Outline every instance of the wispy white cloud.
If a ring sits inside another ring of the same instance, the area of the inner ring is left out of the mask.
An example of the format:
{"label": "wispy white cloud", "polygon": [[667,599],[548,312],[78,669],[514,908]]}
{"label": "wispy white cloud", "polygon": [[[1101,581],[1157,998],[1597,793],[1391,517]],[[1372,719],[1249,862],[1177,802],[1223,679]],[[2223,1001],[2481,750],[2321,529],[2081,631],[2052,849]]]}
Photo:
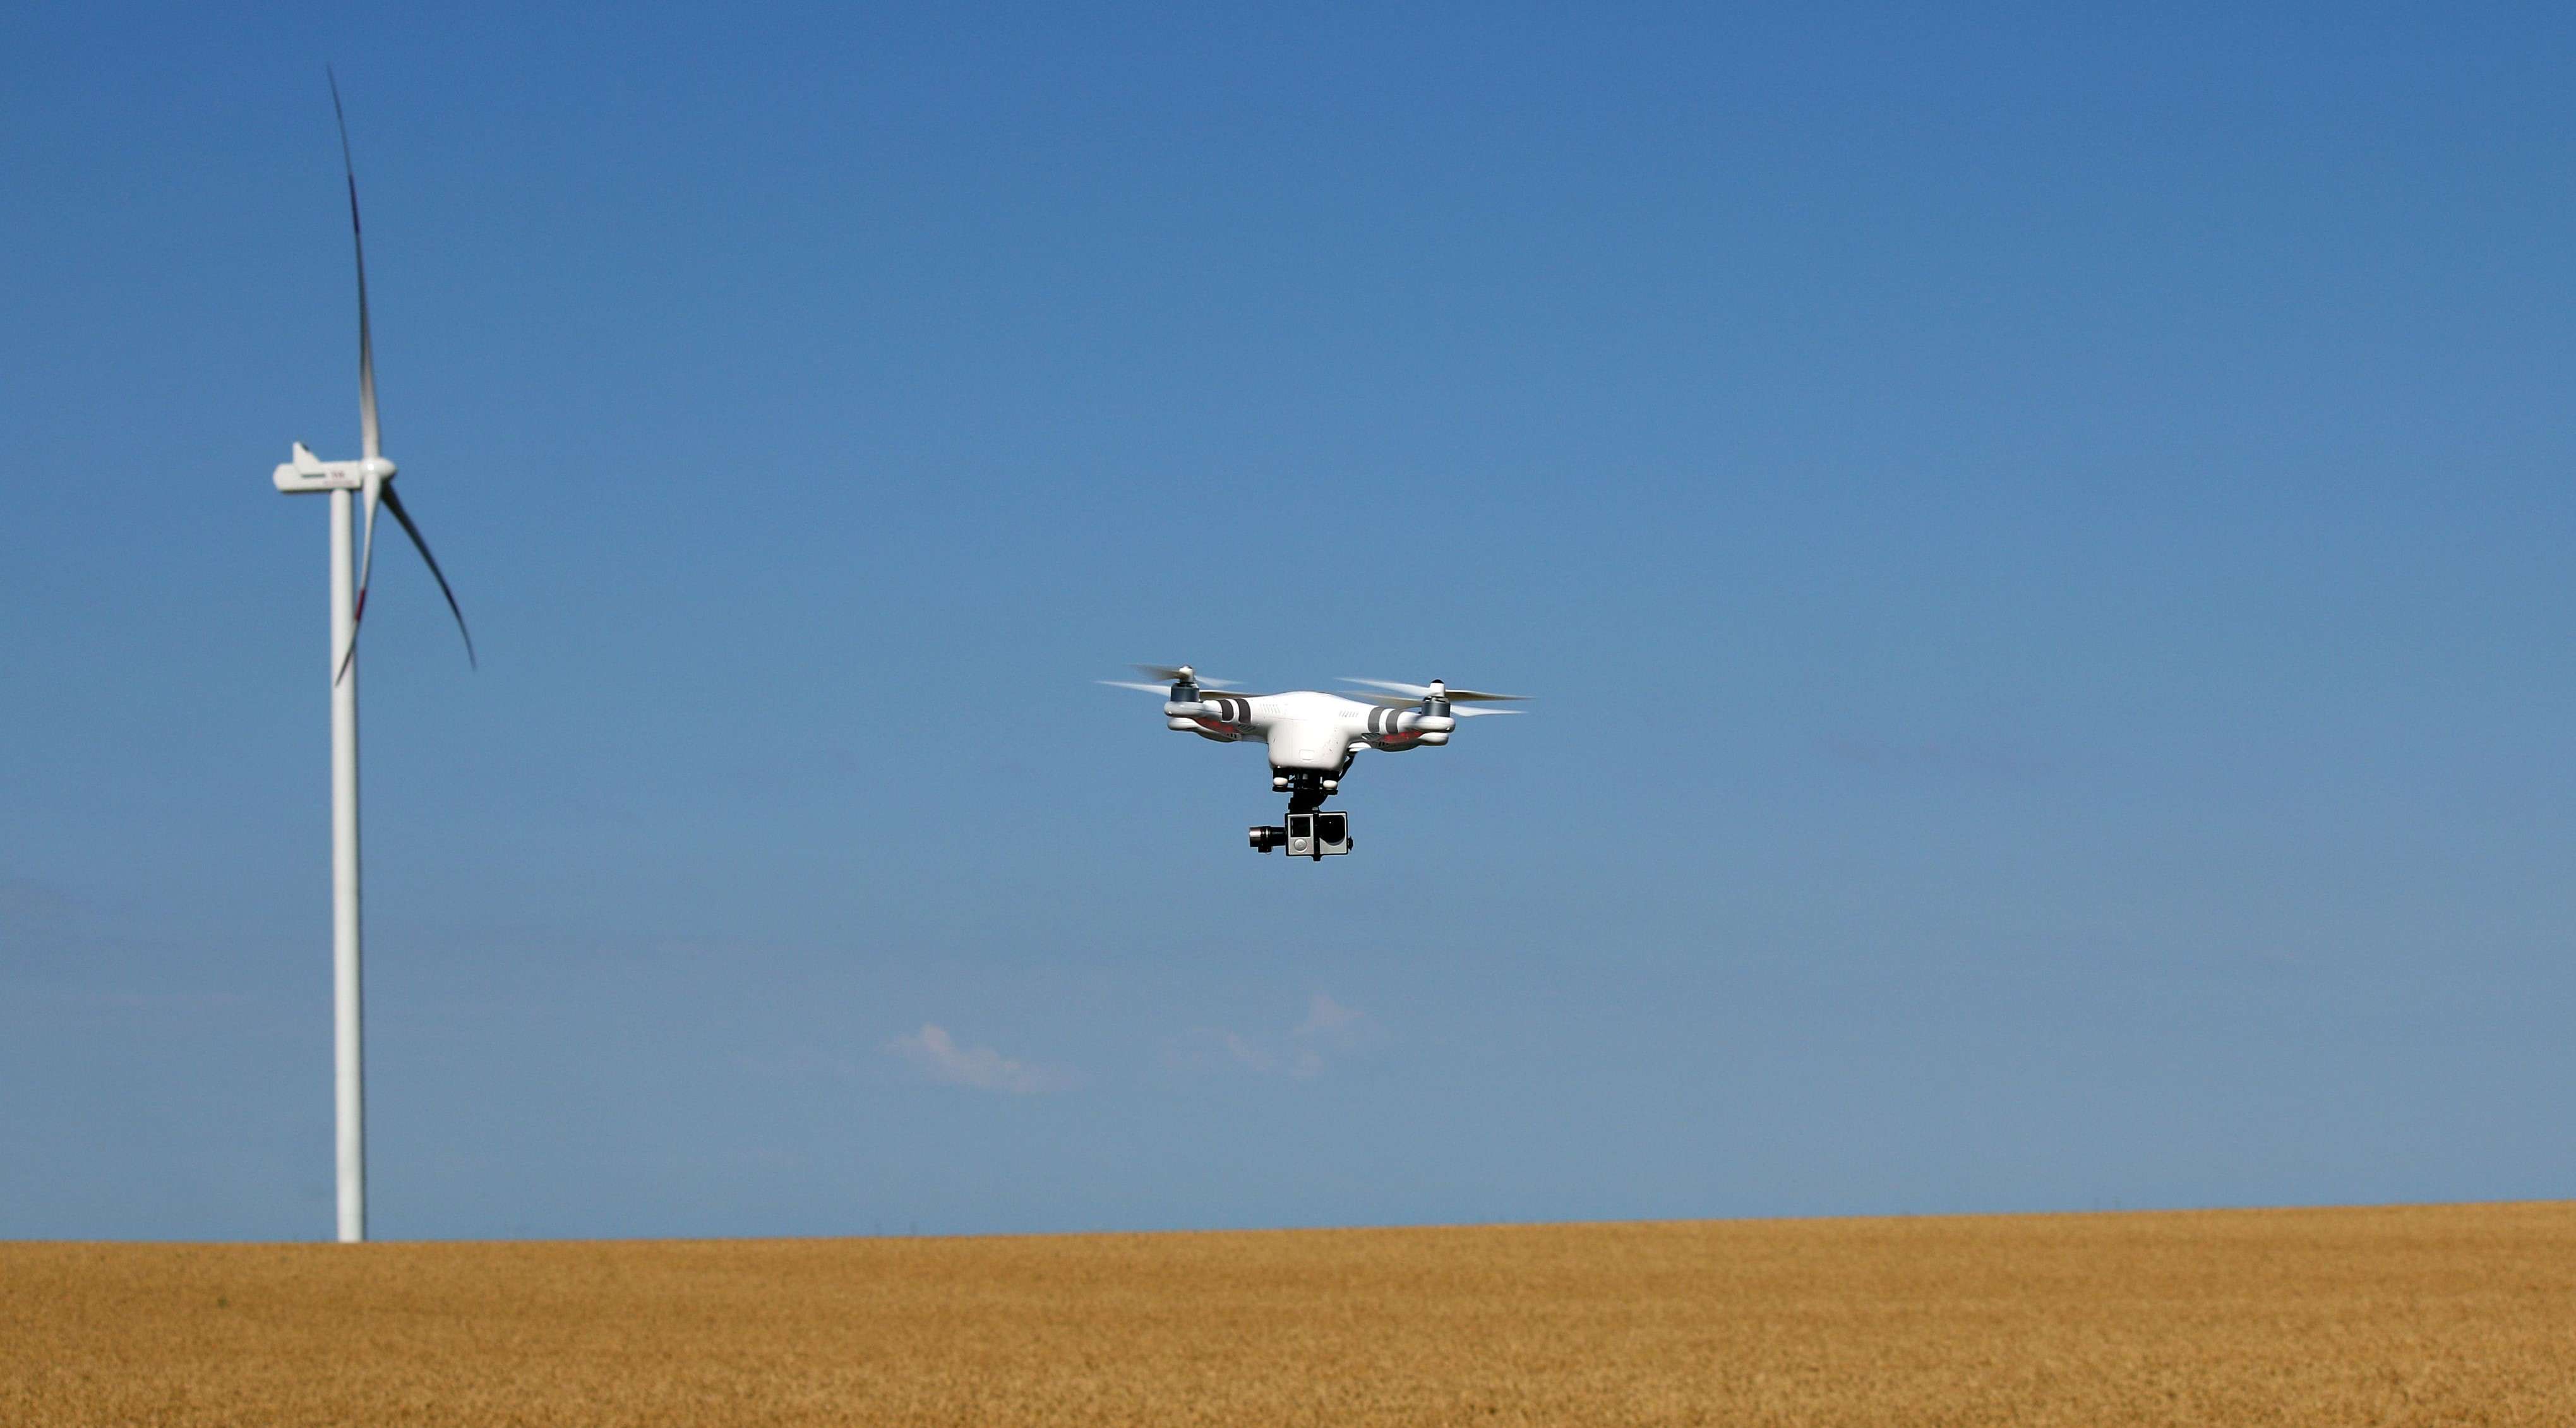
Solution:
{"label": "wispy white cloud", "polygon": [[1243,1035],[1231,1031],[1210,1029],[1207,1034],[1213,1037],[1228,1057],[1237,1063],[1251,1069],[1264,1072],[1276,1069],[1276,1059],[1272,1054]]}
{"label": "wispy white cloud", "polygon": [[944,1027],[926,1023],[916,1032],[895,1038],[884,1045],[883,1051],[904,1061],[926,1078],[939,1083],[1013,1094],[1037,1094],[1069,1089],[1073,1079],[1068,1072],[1007,1057],[992,1047],[961,1047]]}
{"label": "wispy white cloud", "polygon": [[1280,1036],[1249,1036],[1226,1028],[1198,1027],[1172,1041],[1167,1059],[1179,1066],[1203,1069],[1230,1064],[1261,1075],[1281,1075],[1294,1079],[1310,1079],[1323,1075],[1333,1061],[1362,1052],[1383,1038],[1375,1022],[1364,1013],[1320,992],[1311,997],[1306,1016]]}
{"label": "wispy white cloud", "polygon": [[1291,1074],[1301,1077],[1322,1075],[1328,1057],[1353,1054],[1376,1039],[1378,1029],[1366,1014],[1319,992],[1312,996],[1307,1015],[1290,1033],[1293,1050],[1290,1062]]}
{"label": "wispy white cloud", "polygon": [[1355,1039],[1367,1025],[1367,1019],[1364,1013],[1340,1003],[1325,993],[1316,993],[1311,1000],[1308,1015],[1292,1032],[1295,1036],[1345,1042]]}

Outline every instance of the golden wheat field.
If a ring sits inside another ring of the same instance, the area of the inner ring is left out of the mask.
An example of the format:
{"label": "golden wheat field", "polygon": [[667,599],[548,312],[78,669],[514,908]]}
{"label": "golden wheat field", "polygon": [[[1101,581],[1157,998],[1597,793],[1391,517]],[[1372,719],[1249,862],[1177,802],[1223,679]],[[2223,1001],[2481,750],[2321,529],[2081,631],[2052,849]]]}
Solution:
{"label": "golden wheat field", "polygon": [[0,1422],[16,1428],[125,1424],[891,1424],[2576,1425],[2576,1203],[2444,1207],[939,1239],[224,1246],[0,1244]]}

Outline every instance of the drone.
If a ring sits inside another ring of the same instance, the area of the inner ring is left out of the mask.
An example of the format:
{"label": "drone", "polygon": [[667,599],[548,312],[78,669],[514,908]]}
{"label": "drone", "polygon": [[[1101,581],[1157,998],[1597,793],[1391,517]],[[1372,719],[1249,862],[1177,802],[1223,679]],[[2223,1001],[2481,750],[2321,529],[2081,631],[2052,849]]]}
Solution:
{"label": "drone", "polygon": [[1460,719],[1524,711],[1473,706],[1522,700],[1524,696],[1451,688],[1439,679],[1425,685],[1353,678],[1343,681],[1372,691],[1347,694],[1315,691],[1256,694],[1230,689],[1232,681],[1200,677],[1191,666],[1136,665],[1139,672],[1169,684],[1106,680],[1102,684],[1164,695],[1167,728],[1221,743],[1260,742],[1266,744],[1274,791],[1290,799],[1285,825],[1254,825],[1248,829],[1249,847],[1260,854],[1283,849],[1290,859],[1348,854],[1354,847],[1347,813],[1324,810],[1361,749],[1400,752],[1448,743]]}

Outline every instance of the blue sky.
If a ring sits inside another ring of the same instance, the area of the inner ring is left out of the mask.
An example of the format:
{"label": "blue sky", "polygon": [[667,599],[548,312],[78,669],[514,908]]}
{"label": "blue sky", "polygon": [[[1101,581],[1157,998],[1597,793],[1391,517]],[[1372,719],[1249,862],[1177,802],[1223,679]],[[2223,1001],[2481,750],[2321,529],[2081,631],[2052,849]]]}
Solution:
{"label": "blue sky", "polygon": [[[397,550],[371,603],[363,694],[373,1229],[391,1237],[951,1232],[2505,1198],[2570,1194],[2576,757],[2567,378],[2576,337],[2576,23],[2547,7],[2172,7],[2126,19],[2049,7],[1239,8],[265,7],[248,11],[39,6],[0,27],[0,473],[14,518],[0,525],[0,1236],[322,1238],[331,1226],[323,508],[267,486],[291,439],[355,451],[351,278],[323,62],[339,66],[365,199],[387,450],[473,621],[484,667],[470,674],[426,572]],[[1148,698],[1096,686],[1131,660],[1188,660],[1263,688],[1435,676],[1537,696],[1441,752],[1363,759],[1346,790],[1361,851],[1319,867],[1248,855],[1240,829],[1276,813],[1258,755],[1165,733]]]}

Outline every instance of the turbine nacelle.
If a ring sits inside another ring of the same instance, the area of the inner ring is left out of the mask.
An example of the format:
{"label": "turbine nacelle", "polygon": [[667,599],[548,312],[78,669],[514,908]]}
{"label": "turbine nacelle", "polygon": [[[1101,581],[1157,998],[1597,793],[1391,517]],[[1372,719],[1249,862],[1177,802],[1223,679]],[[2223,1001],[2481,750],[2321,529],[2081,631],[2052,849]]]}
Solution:
{"label": "turbine nacelle", "polygon": [[393,475],[396,469],[394,463],[380,456],[371,460],[321,461],[301,441],[292,444],[290,461],[274,467],[273,484],[280,493],[292,494],[362,489],[372,468],[379,483]]}

